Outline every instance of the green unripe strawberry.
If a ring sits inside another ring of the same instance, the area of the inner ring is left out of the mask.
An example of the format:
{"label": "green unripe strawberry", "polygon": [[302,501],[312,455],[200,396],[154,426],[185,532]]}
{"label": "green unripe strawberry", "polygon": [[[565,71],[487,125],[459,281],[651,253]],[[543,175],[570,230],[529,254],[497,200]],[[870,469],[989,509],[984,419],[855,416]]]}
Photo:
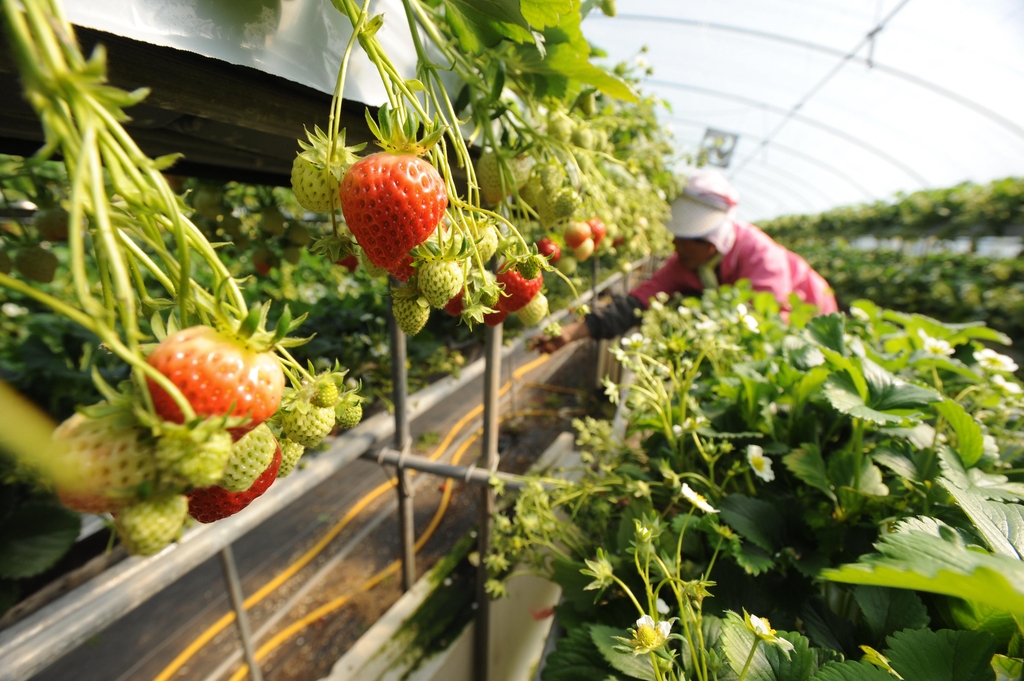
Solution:
{"label": "green unripe strawberry", "polygon": [[317,213],[328,212],[331,208],[331,192],[328,179],[328,171],[324,168],[318,167],[298,154],[293,162],[291,174],[291,185],[297,201],[304,209]]}
{"label": "green unripe strawberry", "polygon": [[239,440],[232,447],[230,456],[222,477],[217,484],[230,492],[241,492],[247,490],[272,462],[278,446],[276,439],[268,426],[262,423]]}
{"label": "green unripe strawberry", "polygon": [[290,244],[300,247],[304,247],[308,245],[311,240],[311,236],[307,228],[301,224],[293,224],[288,228],[286,237]]}
{"label": "green unripe strawberry", "polygon": [[574,145],[583,149],[594,149],[595,138],[593,133],[589,128],[582,127],[573,132],[572,141]]}
{"label": "green unripe strawberry", "polygon": [[217,483],[223,476],[232,452],[232,436],[226,431],[214,431],[197,443],[188,431],[169,433],[158,440],[155,450],[156,460],[162,469],[182,478],[195,487],[205,487]]}
{"label": "green unripe strawberry", "polygon": [[311,400],[311,404],[316,407],[333,407],[337,404],[339,397],[339,393],[337,385],[333,380],[321,380],[316,387],[316,390]]}
{"label": "green unripe strawberry", "polygon": [[558,220],[566,219],[572,216],[579,204],[579,200],[576,194],[572,190],[567,188],[559,192],[556,196],[552,207],[555,215]]}
{"label": "green unripe strawberry", "polygon": [[32,246],[20,249],[15,256],[15,267],[27,279],[41,283],[48,283],[52,282],[59,263],[57,257],[51,252],[37,246]]}
{"label": "green unripe strawberry", "polygon": [[517,269],[523,278],[527,280],[535,279],[540,273],[542,267],[542,263],[536,256],[531,256],[524,262],[518,264]]}
{"label": "green unripe strawberry", "polygon": [[499,237],[498,232],[495,226],[491,224],[486,224],[479,228],[479,239],[476,244],[482,260],[485,264],[493,257],[497,250],[499,245]]}
{"label": "green unripe strawberry", "polygon": [[550,113],[548,120],[548,134],[555,139],[564,142],[569,141],[573,130],[573,123],[568,117],[561,113]]}
{"label": "green unripe strawberry", "polygon": [[524,325],[530,327],[537,325],[548,313],[549,310],[547,298],[539,292],[527,305],[520,309],[517,313]]}
{"label": "green unripe strawberry", "polygon": [[33,218],[33,223],[42,238],[48,241],[66,241],[68,237],[68,213],[58,205],[38,211]]}
{"label": "green unripe strawberry", "polygon": [[285,232],[286,224],[285,219],[276,206],[270,206],[264,212],[261,221],[261,229],[268,235],[276,237],[282,236]]}
{"label": "green unripe strawberry", "polygon": [[358,257],[359,261],[368,274],[373,277],[387,276],[389,272],[385,269],[374,264],[366,255],[364,251],[360,249],[358,253]]}
{"label": "green unripe strawberry", "polygon": [[306,449],[301,445],[286,438],[280,440],[281,456],[281,462],[277,477],[282,478],[290,474]]}
{"label": "green unripe strawberry", "polygon": [[447,303],[462,290],[465,281],[463,271],[457,262],[450,260],[435,260],[422,265],[419,269],[418,283],[422,294],[430,305],[436,308],[444,308]]}
{"label": "green unripe strawberry", "polygon": [[335,412],[334,407],[317,407],[310,404],[297,404],[294,409],[284,412],[281,417],[282,431],[287,438],[307,448],[317,447],[327,435],[329,435],[335,424]]}
{"label": "green unripe strawberry", "polygon": [[362,418],[363,412],[362,404],[358,397],[351,395],[350,397],[340,401],[336,407],[336,424],[339,428],[347,430],[358,425]]}
{"label": "green unripe strawberry", "polygon": [[616,0],[600,0],[600,7],[603,13],[607,16],[612,17],[616,16],[617,12],[616,7]]}
{"label": "green unripe strawberry", "polygon": [[597,106],[595,93],[592,91],[584,95],[581,95],[578,101],[578,106],[581,112],[586,116],[593,116],[597,110]]}
{"label": "green unripe strawberry", "polygon": [[482,197],[487,204],[493,206],[500,202],[504,197],[508,195],[511,188],[506,185],[503,191],[500,169],[500,162],[498,156],[491,150],[481,155],[476,165],[476,178]]}
{"label": "green unripe strawberry", "polygon": [[297,246],[288,246],[282,250],[282,255],[285,261],[293,265],[297,265],[301,261],[302,249]]}
{"label": "green unripe strawberry", "polygon": [[573,274],[577,271],[578,264],[577,260],[573,257],[568,256],[563,254],[556,266],[559,271],[568,276]]}
{"label": "green unripe strawberry", "polygon": [[552,228],[559,222],[559,218],[554,207],[555,201],[550,195],[543,195],[536,206],[539,221],[543,227],[548,229]]}
{"label": "green unripe strawberry", "polygon": [[542,189],[547,194],[553,194],[562,189],[565,182],[566,175],[563,169],[557,165],[549,164],[541,168],[539,177]]}
{"label": "green unripe strawberry", "polygon": [[4,251],[0,249],[0,273],[9,274],[12,270],[13,264],[8,254]]}
{"label": "green unripe strawberry", "polygon": [[528,205],[536,207],[540,202],[544,192],[541,180],[539,176],[532,176],[524,185],[520,192],[520,196]]}
{"label": "green unripe strawberry", "polygon": [[430,311],[429,303],[421,296],[393,299],[393,312],[396,322],[401,330],[408,336],[413,336],[423,329],[429,317]]}
{"label": "green unripe strawberry", "polygon": [[127,550],[134,555],[154,555],[180,536],[188,508],[188,499],[182,495],[168,495],[154,498],[131,505],[115,513],[115,528]]}

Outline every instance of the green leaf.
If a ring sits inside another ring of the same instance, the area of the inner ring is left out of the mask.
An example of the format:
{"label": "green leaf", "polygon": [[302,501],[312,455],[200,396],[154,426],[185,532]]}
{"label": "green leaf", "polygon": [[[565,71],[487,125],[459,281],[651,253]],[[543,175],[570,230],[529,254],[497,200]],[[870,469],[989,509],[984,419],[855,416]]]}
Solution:
{"label": "green leaf", "polygon": [[949,424],[956,436],[956,450],[965,467],[969,468],[979,461],[984,452],[984,440],[980,424],[958,403],[947,398],[942,401],[934,404],[935,409]]}
{"label": "green leaf", "polygon": [[993,656],[991,663],[992,667],[996,674],[996,681],[1020,681],[1022,673],[1024,670],[1024,662],[1020,659],[997,654]]}
{"label": "green leaf", "polygon": [[590,627],[591,639],[606,661],[615,669],[632,678],[641,679],[645,681],[655,681],[655,674],[649,656],[645,655],[639,656],[614,650],[613,646],[620,644],[612,637],[625,635],[623,630],[593,623]]}
{"label": "green leaf", "polygon": [[[839,490],[841,496],[844,489],[868,496],[884,497],[889,495],[890,490],[883,482],[881,470],[872,463],[871,457],[857,452],[841,451],[832,454],[828,466],[828,479],[834,487]],[[858,460],[860,464],[859,476],[857,470]],[[844,500],[843,505],[848,505],[848,500]]]}
{"label": "green leaf", "polygon": [[[809,650],[808,640],[798,633],[779,631],[777,636],[791,642],[794,647],[788,656],[777,646],[761,642],[747,670],[746,679],[750,681],[806,681],[816,670],[817,656]],[[722,639],[724,651],[730,667],[737,675],[743,669],[755,639],[754,633],[747,628],[742,617],[733,612],[728,612],[723,624]]]}
{"label": "green leaf", "polygon": [[989,501],[975,491],[958,488],[949,478],[943,477],[939,482],[954,498],[964,511],[995,553],[1018,559],[1024,558],[1024,508],[1018,504],[1011,504]]}
{"label": "green leaf", "polygon": [[995,638],[985,632],[917,629],[901,631],[888,638],[888,648],[885,653],[894,669],[907,681],[975,681],[992,678],[991,658],[995,652],[996,645]]}
{"label": "green leaf", "polygon": [[758,547],[748,542],[738,542],[738,545],[731,546],[731,553],[734,559],[748,574],[755,576],[767,572],[775,567],[775,563],[771,556]]}
{"label": "green leaf", "polygon": [[547,656],[542,676],[543,681],[593,681],[597,679],[607,679],[614,670],[606,664],[592,640],[588,627],[585,625],[569,629],[566,635],[558,639],[555,649]]}
{"label": "green leaf", "polygon": [[951,528],[934,519],[924,517],[901,522],[896,533],[884,536],[874,545],[879,553],[862,556],[860,562],[822,571],[821,577],[832,581],[910,589],[944,594],[985,603],[1009,612],[1024,613],[1024,565],[1019,560],[969,549]]}
{"label": "green leaf", "polygon": [[521,14],[530,25],[539,30],[558,25],[562,17],[576,10],[573,0],[520,0],[520,6]]}
{"label": "green leaf", "polygon": [[830,663],[821,668],[814,676],[812,681],[894,681],[895,677],[875,666],[865,662],[853,661],[848,661],[841,663]]}
{"label": "green leaf", "polygon": [[740,494],[731,494],[723,499],[719,505],[721,519],[743,537],[770,554],[778,550],[784,546],[785,525],[782,517],[773,504],[759,499]]}
{"label": "green leaf", "polygon": [[522,15],[518,0],[446,0],[446,19],[463,50],[471,54],[479,54],[484,48],[496,46],[503,38],[518,43],[532,43],[534,39],[528,23]]}
{"label": "green leaf", "polygon": [[853,369],[849,368],[835,374],[826,382],[823,392],[834,408],[843,413],[880,424],[901,423],[909,416],[918,412],[941,397],[929,389],[900,381],[889,372],[868,359],[862,359],[860,373],[863,383],[863,389],[854,378]]}
{"label": "green leaf", "polygon": [[838,500],[828,481],[825,464],[817,445],[810,443],[804,443],[800,448],[783,457],[783,462],[794,475],[804,483],[821,491],[835,504]]}
{"label": "green leaf", "polygon": [[614,74],[589,62],[586,55],[581,55],[571,45],[565,43],[548,46],[546,55],[542,62],[533,68],[534,71],[554,75],[560,75],[597,88],[610,96],[629,102],[638,102],[637,97],[626,82]]}
{"label": "green leaf", "polygon": [[877,641],[899,630],[924,628],[929,624],[930,620],[925,606],[921,599],[914,591],[861,585],[854,590],[855,597],[873,637]]}
{"label": "green leaf", "polygon": [[920,482],[917,469],[913,461],[908,457],[885,446],[879,446],[872,454],[872,458],[875,462],[888,468],[902,478],[912,482]]}
{"label": "green leaf", "polygon": [[800,612],[800,618],[803,622],[806,633],[811,642],[818,646],[826,648],[845,654],[857,653],[857,646],[853,622],[834,613],[820,596],[806,602]]}
{"label": "green leaf", "polygon": [[80,531],[80,519],[78,514],[56,505],[37,502],[22,505],[10,515],[0,527],[0,577],[12,579],[25,578],[42,572],[54,565],[72,546]]}
{"label": "green leaf", "polygon": [[917,449],[921,450],[926,449],[931,449],[935,440],[935,431],[933,427],[925,423],[919,423],[911,427],[889,427],[880,429],[882,433],[907,440]]}
{"label": "green leaf", "polygon": [[820,315],[811,320],[806,327],[807,333],[816,343],[837,353],[845,356],[847,352],[845,340],[845,317],[837,312],[827,315]]}

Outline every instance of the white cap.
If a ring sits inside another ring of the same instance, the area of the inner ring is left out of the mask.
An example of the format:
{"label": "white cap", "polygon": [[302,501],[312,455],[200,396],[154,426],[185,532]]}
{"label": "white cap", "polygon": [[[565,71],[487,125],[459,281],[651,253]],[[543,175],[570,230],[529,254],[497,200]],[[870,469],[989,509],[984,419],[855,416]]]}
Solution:
{"label": "white cap", "polygon": [[[716,243],[710,236],[719,231],[732,232],[733,230],[725,227],[727,222],[731,228],[739,195],[721,172],[710,169],[701,169],[691,175],[683,192],[672,205],[672,217],[668,227],[676,238],[703,239]],[[728,238],[728,247],[724,251],[719,247],[719,252],[727,252],[733,243]]]}

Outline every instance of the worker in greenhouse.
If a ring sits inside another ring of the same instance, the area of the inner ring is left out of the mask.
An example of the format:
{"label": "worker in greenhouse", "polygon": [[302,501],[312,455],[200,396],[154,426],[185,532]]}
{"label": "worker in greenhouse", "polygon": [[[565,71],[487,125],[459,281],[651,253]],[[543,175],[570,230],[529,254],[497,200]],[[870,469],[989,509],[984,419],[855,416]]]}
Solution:
{"label": "worker in greenhouse", "polygon": [[801,258],[778,244],[756,226],[739,221],[735,217],[739,194],[719,171],[704,169],[696,172],[690,177],[682,194],[672,205],[672,217],[668,227],[674,236],[675,252],[655,274],[625,295],[614,295],[611,303],[586,314],[584,321],[564,326],[560,336],[536,338],[536,347],[543,352],[551,352],[574,340],[590,337],[600,339],[617,337],[639,323],[639,314],[657,293],[700,295],[704,289],[733,284],[744,279],[749,280],[754,290],[771,292],[785,311],[789,306],[789,296],[795,293],[801,300],[816,305],[822,314],[838,311],[837,304],[826,281]]}

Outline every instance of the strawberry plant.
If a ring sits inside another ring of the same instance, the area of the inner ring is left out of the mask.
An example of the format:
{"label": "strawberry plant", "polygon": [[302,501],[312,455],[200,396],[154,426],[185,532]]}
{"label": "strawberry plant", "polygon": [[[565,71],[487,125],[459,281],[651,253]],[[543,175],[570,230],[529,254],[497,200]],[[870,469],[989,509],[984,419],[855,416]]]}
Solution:
{"label": "strawberry plant", "polygon": [[[102,399],[71,417],[55,432],[55,441],[64,448],[47,457],[36,452],[22,463],[55,489],[63,503],[78,511],[111,511],[120,537],[131,552],[155,553],[181,533],[188,505],[185,495],[192,487],[220,483],[241,492],[269,466],[270,458],[233,466],[231,440],[258,426],[276,412],[286,380],[297,391],[317,380],[286,349],[301,343],[286,336],[299,325],[285,309],[273,330],[265,329],[269,306],[247,302],[239,285],[162,173],[177,157],[145,158],[121,126],[125,108],[143,99],[145,91],[126,93],[105,85],[105,54],[99,46],[87,60],[80,52],[72,28],[57,5],[34,0],[21,4],[5,3],[6,26],[28,99],[39,115],[48,143],[25,166],[28,176],[57,152],[65,159],[68,192],[58,211],[40,212],[34,226],[41,238],[65,238],[54,217],[66,216],[66,262],[39,245],[23,244],[14,261],[15,273],[0,274],[0,285],[12,295],[46,308],[82,327],[125,367],[124,379],[113,385],[94,371],[94,385]],[[196,215],[224,222],[223,202],[213,193],[197,191],[193,199]],[[290,233],[277,209],[264,212],[263,224],[269,233],[281,232],[297,245],[305,240],[293,224]],[[33,183],[38,197],[46,175]]]}
{"label": "strawberry plant", "polygon": [[[1015,518],[1023,500],[1020,467],[1024,387],[1013,378],[1016,362],[986,345],[1007,343],[1005,335],[979,324],[945,324],[929,317],[881,309],[869,301],[856,301],[849,315],[814,316],[814,310],[796,300],[788,321],[781,319],[775,299],[742,287],[706,294],[702,300],[660,297],[646,311],[641,328],[612,351],[636,377],[630,386],[606,385],[613,402],[623,393],[626,433],[616,434],[608,421],[577,421],[582,463],[576,479],[545,478],[527,486],[495,523],[488,590],[498,596],[513,564],[544,575],[562,585],[564,602],[555,609],[567,632],[544,668],[548,681],[601,675],[645,679],[815,679],[936,678],[993,678],[997,669],[1020,669],[1020,635],[1013,616],[1024,593],[1014,581],[1021,568]],[[971,658],[953,661],[949,649],[971,648]]]}

